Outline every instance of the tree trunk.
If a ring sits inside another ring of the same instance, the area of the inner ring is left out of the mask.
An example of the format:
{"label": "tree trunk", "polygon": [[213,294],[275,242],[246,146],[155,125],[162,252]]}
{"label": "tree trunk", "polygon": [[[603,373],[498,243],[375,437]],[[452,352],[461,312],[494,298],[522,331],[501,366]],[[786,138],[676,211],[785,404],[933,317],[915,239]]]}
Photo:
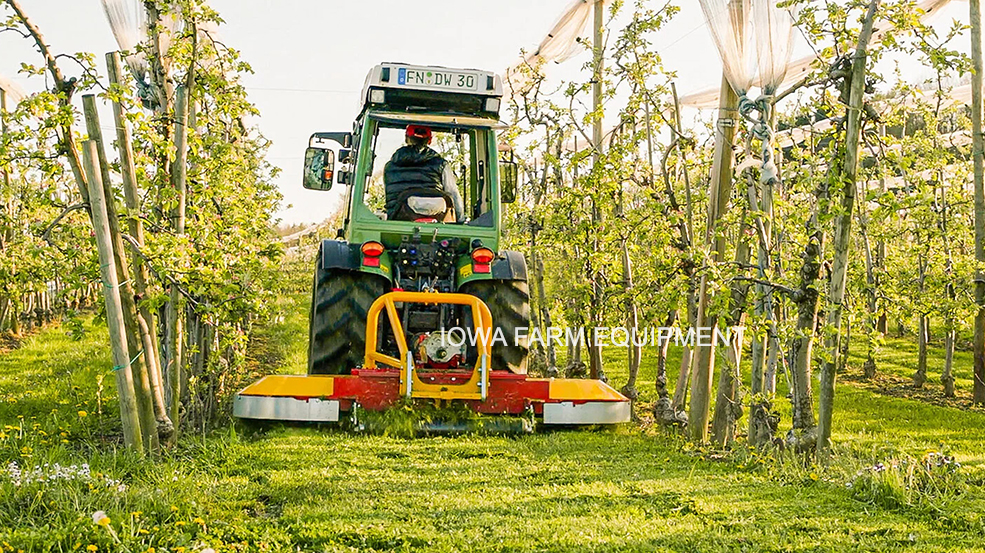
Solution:
{"label": "tree trunk", "polygon": [[546,359],[547,363],[547,374],[553,376],[557,374],[557,363],[555,345],[547,334],[553,324],[547,299],[544,284],[544,265],[543,260],[540,255],[536,255],[534,259],[535,267],[535,276],[537,280],[537,289],[539,301],[540,321],[544,328],[545,334]]}
{"label": "tree trunk", "polygon": [[[637,399],[639,394],[635,386],[637,380],[641,355],[641,346],[637,345],[638,340],[636,334],[638,327],[638,308],[634,294],[632,267],[628,246],[628,239],[625,235],[621,237],[620,249],[623,275],[623,292],[625,296],[626,318],[626,325],[629,335],[629,341],[627,348],[628,379],[626,385],[620,390],[624,395],[632,400]],[[622,220],[624,211],[624,194],[621,188],[618,195],[617,218]]]}
{"label": "tree trunk", "polygon": [[[869,217],[865,199],[869,190],[864,182],[861,193],[862,201],[858,202],[859,227],[865,256],[865,268],[867,305],[865,329],[866,337],[866,360],[863,364],[863,378],[870,379],[875,376],[877,369],[875,358],[876,348],[876,342],[874,334],[878,332],[879,309],[878,296],[878,278],[876,274],[876,265],[877,261],[873,253],[869,233]],[[876,162],[880,164],[880,188],[885,188],[885,180],[882,176],[881,160]],[[880,125],[880,135],[884,130],[884,126]]]}
{"label": "tree trunk", "polygon": [[[742,411],[740,360],[743,347],[741,333],[732,333],[725,356],[725,363],[721,368],[712,427],[712,441],[720,446],[727,447],[734,441]],[[744,318],[749,287],[748,282],[733,280],[730,292],[730,314],[727,322],[729,329],[741,326]],[[745,210],[738,226],[737,240],[735,251],[735,265],[739,267],[748,265],[750,260],[750,250],[746,235],[747,227]]]}
{"label": "tree trunk", "polygon": [[[813,449],[816,442],[816,434],[812,386],[812,351],[818,315],[818,281],[820,273],[823,234],[818,228],[808,240],[803,255],[803,262],[800,272],[800,287],[793,300],[797,310],[796,335],[791,339],[790,350],[790,383],[792,399],[792,429],[787,438],[787,443],[800,452]],[[815,215],[813,225],[819,224]]]}
{"label": "tree trunk", "polygon": [[928,337],[928,318],[926,314],[920,314],[918,317],[918,355],[917,368],[912,377],[914,388],[922,388],[927,379],[927,359]]}
{"label": "tree trunk", "polygon": [[830,356],[823,360],[821,365],[818,440],[819,457],[825,462],[830,454],[830,442],[836,375],[840,360],[842,304],[844,299],[849,261],[848,257],[855,198],[857,191],[858,150],[862,124],[862,112],[868,44],[871,37],[875,16],[880,0],[872,0],[869,5],[852,62],[850,95],[848,108],[844,164],[841,168],[843,174],[837,175],[843,186],[840,201],[840,211],[836,213],[833,240],[833,259],[828,301],[828,323],[834,334],[825,342]]}
{"label": "tree trunk", "polygon": [[956,331],[952,328],[945,329],[945,362],[942,370],[941,381],[944,387],[944,395],[947,397],[954,397],[955,393],[953,371],[953,359],[956,343]]}
{"label": "tree trunk", "polygon": [[[663,341],[658,333],[657,338],[657,345],[658,349],[656,362],[657,366],[656,371],[655,385],[658,396],[657,401],[654,406],[654,415],[658,422],[669,423],[675,423],[679,422],[667,389],[667,357],[671,340],[668,335]],[[665,328],[671,328],[677,320],[678,313],[673,309],[668,315],[664,325]],[[679,380],[685,380],[683,372],[679,376]]]}
{"label": "tree trunk", "polygon": [[[772,408],[773,385],[768,393],[766,384],[768,359],[771,345],[776,339],[777,331],[773,316],[773,288],[762,284],[755,284],[756,295],[755,312],[757,320],[765,321],[765,331],[763,335],[753,337],[751,345],[751,387],[752,401],[750,405],[748,440],[751,445],[760,445],[772,441],[778,419],[774,414]],[[761,178],[759,184],[759,199],[751,182],[747,191],[751,208],[755,214],[758,238],[757,243],[757,276],[762,280],[770,277],[770,256],[773,228],[773,196],[774,180],[769,178]],[[775,113],[770,105],[769,117],[775,124]]]}
{"label": "tree trunk", "polygon": [[[682,349],[681,363],[672,403],[672,409],[679,420],[686,423],[687,417],[687,412],[685,408],[694,361],[693,349],[686,345]],[[695,276],[692,272],[688,277],[687,314],[687,322],[690,329],[697,326],[697,301]]]}
{"label": "tree trunk", "polygon": [[[186,388],[184,372],[184,318],[182,314],[182,299],[178,285],[173,283],[170,289],[170,297],[167,314],[168,348],[169,353],[167,372],[171,391],[172,403],[169,407],[169,414],[177,435],[180,422],[180,406],[182,394]],[[176,235],[180,237],[185,233],[186,178],[187,156],[187,126],[189,118],[189,106],[194,102],[188,96],[188,90],[183,86],[176,91],[175,138],[176,157],[171,168],[171,182],[177,193],[177,202],[173,214],[173,224]]]}

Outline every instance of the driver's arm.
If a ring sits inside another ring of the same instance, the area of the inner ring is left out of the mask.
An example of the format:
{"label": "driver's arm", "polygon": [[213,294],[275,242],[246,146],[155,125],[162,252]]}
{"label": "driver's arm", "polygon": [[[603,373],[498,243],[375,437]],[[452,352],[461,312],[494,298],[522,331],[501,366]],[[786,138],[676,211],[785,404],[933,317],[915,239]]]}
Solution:
{"label": "driver's arm", "polygon": [[457,180],[450,163],[446,163],[442,175],[442,184],[444,191],[450,195],[453,201],[456,217],[456,221],[460,222],[464,221],[464,205],[462,197],[457,184]]}

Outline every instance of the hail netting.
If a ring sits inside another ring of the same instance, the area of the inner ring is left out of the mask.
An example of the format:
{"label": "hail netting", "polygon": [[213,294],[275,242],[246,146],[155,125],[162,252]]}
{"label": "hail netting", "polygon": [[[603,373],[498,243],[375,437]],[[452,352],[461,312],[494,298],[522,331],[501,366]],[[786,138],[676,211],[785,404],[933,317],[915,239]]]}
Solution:
{"label": "hail netting", "polygon": [[706,19],[712,37],[721,57],[726,78],[737,94],[741,97],[748,91],[752,84],[756,70],[756,51],[754,47],[752,23],[752,0],[700,0],[700,4]]}
{"label": "hail netting", "polygon": [[[513,94],[522,93],[530,81],[528,74],[519,70],[524,64],[536,69],[541,64],[550,62],[561,63],[591,48],[591,26],[596,0],[573,0],[565,9],[535,50],[506,70],[506,78]],[[602,0],[603,8],[612,2],[610,0]]]}
{"label": "hail netting", "polygon": [[[719,98],[719,87],[714,87],[705,90],[686,94],[679,99],[681,105],[699,108],[715,107]],[[786,82],[793,82],[805,77],[815,69],[814,62],[818,57],[813,53],[788,63],[786,67]],[[927,23],[941,12],[953,0],[921,0],[916,3],[912,12],[921,22]],[[876,42],[892,30],[892,22],[878,22],[874,25],[872,43]],[[756,86],[763,86],[762,82],[757,79],[752,85]]]}
{"label": "hail netting", "polygon": [[120,49],[127,53],[125,61],[139,83],[145,82],[147,71],[147,63],[144,54],[136,51],[137,45],[146,39],[147,33],[146,13],[141,0],[101,0],[102,6],[113,34]]}
{"label": "hail netting", "polygon": [[[140,96],[144,101],[145,107],[151,108],[160,104],[154,92],[145,54],[139,46],[146,47],[149,37],[146,7],[143,0],[100,0],[118,46],[125,54],[125,60],[136,80]],[[224,49],[220,41],[217,24],[212,21],[201,21],[195,27],[197,36],[201,44],[207,44],[197,61],[201,66],[208,67],[216,62],[216,51]],[[186,29],[184,18],[174,13],[161,13],[159,34],[162,52],[166,54],[171,45],[172,38]]]}
{"label": "hail netting", "polygon": [[[795,17],[788,9],[777,6],[777,0],[699,0],[713,39],[722,59],[725,77],[739,98],[739,113],[751,123],[754,135],[761,140],[761,181],[768,182],[778,181],[778,172],[772,157],[773,131],[769,124],[770,112],[773,106],[773,95],[784,79],[792,50],[792,33]],[[758,76],[763,93],[755,100],[746,96]]]}

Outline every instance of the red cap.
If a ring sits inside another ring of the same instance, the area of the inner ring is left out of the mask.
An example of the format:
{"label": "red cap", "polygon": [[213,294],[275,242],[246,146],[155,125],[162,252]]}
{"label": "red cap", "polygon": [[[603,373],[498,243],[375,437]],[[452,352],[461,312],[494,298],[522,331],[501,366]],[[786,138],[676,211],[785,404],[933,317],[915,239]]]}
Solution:
{"label": "red cap", "polygon": [[429,144],[431,142],[432,136],[432,132],[430,128],[426,126],[420,125],[412,125],[407,125],[406,132],[406,136],[409,137],[426,138]]}

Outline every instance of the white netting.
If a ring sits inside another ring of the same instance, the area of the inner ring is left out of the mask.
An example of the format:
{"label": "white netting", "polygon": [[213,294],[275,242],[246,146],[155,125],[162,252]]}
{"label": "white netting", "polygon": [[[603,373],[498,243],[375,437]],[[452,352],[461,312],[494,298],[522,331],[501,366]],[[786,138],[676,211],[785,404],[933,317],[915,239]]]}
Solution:
{"label": "white netting", "polygon": [[540,57],[547,61],[563,62],[584,50],[584,46],[578,43],[580,38],[589,38],[589,24],[593,19],[594,2],[587,0],[574,0],[562,14],[532,55]]}
{"label": "white netting", "polygon": [[[791,53],[792,33],[795,17],[788,9],[779,7],[776,0],[699,0],[714,41],[722,59],[726,79],[739,97],[739,112],[751,125],[751,132],[761,140],[761,178],[765,183],[778,180],[778,171],[772,159],[773,131],[769,124],[770,112],[773,106],[773,94],[784,78]],[[746,96],[758,75],[763,90],[760,98],[753,100]]]}
{"label": "white netting", "polygon": [[[814,68],[813,64],[817,58],[814,53],[785,64],[785,76],[776,88],[785,83],[789,84],[800,80],[807,76]],[[717,106],[720,90],[717,86],[682,96],[679,100],[681,105],[699,108],[708,108]],[[953,0],[922,0],[916,6],[914,11],[919,17],[922,22],[926,23],[936,15]],[[884,22],[878,22],[873,31],[873,42],[878,41],[883,35],[891,30],[891,24]],[[753,81],[753,86],[765,87],[764,81],[758,78]]]}
{"label": "white netting", "polygon": [[120,48],[124,50],[133,50],[135,46],[145,38],[146,32],[146,13],[141,0],[102,0],[102,5],[116,40]]}
{"label": "white netting", "polygon": [[20,86],[1,75],[0,76],[0,89],[4,90],[6,104],[8,109],[12,110],[26,95],[24,91]]}
{"label": "white netting", "polygon": [[703,12],[711,34],[722,60],[725,76],[737,94],[742,96],[749,90],[756,75],[756,44],[753,34],[752,0],[699,0]]}
{"label": "white netting", "polygon": [[139,82],[144,82],[147,72],[147,63],[144,55],[135,51],[137,45],[145,40],[147,35],[147,26],[145,9],[142,0],[101,0],[102,6],[113,34],[120,49],[129,52],[125,59],[127,64]]}
{"label": "white netting", "polygon": [[[550,62],[561,63],[582,52],[591,48],[591,26],[596,2],[592,0],[573,0],[564,11],[534,51],[506,70],[506,76],[511,92],[521,92],[529,82],[528,72],[521,71],[521,67],[525,65],[535,68]],[[611,0],[603,0],[603,8],[607,6]]]}
{"label": "white netting", "polygon": [[[157,103],[148,70],[148,65],[144,53],[136,51],[138,45],[147,41],[149,37],[148,30],[147,13],[143,0],[101,0],[104,11],[119,48],[124,51],[128,52],[125,61],[136,79],[140,95],[149,106]],[[199,61],[203,66],[207,66],[215,61],[213,46],[217,49],[222,49],[218,26],[212,22],[202,22],[197,29],[198,40],[203,44],[207,42],[206,51]],[[161,14],[160,44],[165,53],[170,48],[172,37],[183,31],[185,27],[184,19],[169,13]]]}
{"label": "white netting", "polygon": [[759,80],[764,95],[772,95],[782,83],[786,74],[792,51],[793,37],[793,30],[796,14],[786,9],[778,7],[775,1],[756,1],[753,7],[753,19],[756,32],[756,43]]}

